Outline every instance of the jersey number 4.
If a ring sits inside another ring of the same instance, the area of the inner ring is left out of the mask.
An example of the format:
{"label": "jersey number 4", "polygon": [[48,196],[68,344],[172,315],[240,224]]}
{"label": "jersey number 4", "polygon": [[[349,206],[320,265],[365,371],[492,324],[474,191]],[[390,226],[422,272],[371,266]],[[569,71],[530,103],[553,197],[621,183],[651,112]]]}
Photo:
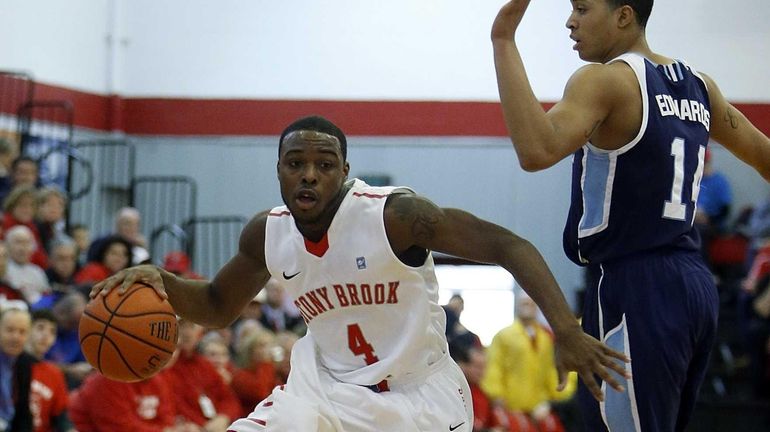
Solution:
{"label": "jersey number 4", "polygon": [[379,360],[377,356],[374,354],[374,350],[372,346],[365,338],[358,324],[351,324],[347,325],[349,350],[356,356],[364,356],[364,359],[367,365],[373,364]]}
{"label": "jersey number 4", "polygon": [[[663,218],[678,220],[682,221],[686,220],[686,204],[683,200],[683,188],[685,177],[685,140],[681,138],[675,138],[671,144],[671,154],[674,160],[674,173],[671,191],[670,200],[664,201]],[[692,182],[690,201],[695,205],[699,194],[705,155],[705,147],[698,145],[698,164]]]}

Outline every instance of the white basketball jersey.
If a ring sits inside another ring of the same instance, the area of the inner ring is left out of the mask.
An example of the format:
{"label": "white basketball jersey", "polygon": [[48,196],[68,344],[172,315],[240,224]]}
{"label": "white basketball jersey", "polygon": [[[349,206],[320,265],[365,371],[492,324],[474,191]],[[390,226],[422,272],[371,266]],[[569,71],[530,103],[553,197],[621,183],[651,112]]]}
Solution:
{"label": "white basketball jersey", "polygon": [[361,385],[372,385],[384,380],[407,380],[410,375],[424,373],[428,366],[443,357],[447,349],[445,334],[445,313],[438,303],[438,287],[431,255],[420,267],[411,267],[401,262],[392,251],[385,230],[383,211],[387,196],[399,188],[389,187],[371,187],[357,178],[340,206],[324,238],[316,244],[302,237],[287,206],[276,207],[268,215],[266,228],[265,251],[267,269],[293,298],[316,342],[320,362],[339,381]]}

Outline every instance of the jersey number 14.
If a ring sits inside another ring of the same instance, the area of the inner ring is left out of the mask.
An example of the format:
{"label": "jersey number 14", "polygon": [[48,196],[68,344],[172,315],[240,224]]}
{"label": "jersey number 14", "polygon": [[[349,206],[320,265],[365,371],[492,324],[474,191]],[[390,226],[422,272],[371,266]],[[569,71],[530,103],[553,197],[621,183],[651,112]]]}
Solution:
{"label": "jersey number 14", "polygon": [[[681,138],[675,138],[671,144],[671,154],[674,160],[674,173],[671,191],[670,200],[664,201],[663,218],[685,221],[687,205],[683,200],[683,186],[685,178],[685,140]],[[693,177],[690,200],[695,205],[700,191],[700,184],[703,173],[705,153],[705,147],[698,145],[698,164]]]}

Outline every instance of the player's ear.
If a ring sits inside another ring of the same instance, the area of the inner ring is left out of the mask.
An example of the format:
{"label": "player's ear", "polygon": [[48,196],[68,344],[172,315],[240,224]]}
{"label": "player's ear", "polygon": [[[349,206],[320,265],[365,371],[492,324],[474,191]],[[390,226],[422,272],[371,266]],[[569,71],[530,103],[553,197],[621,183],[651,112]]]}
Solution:
{"label": "player's ear", "polygon": [[346,161],[345,161],[343,170],[346,178],[348,177],[350,168],[349,163]]}
{"label": "player's ear", "polygon": [[625,28],[637,21],[636,20],[636,14],[634,10],[631,6],[627,5],[623,5],[616,10],[617,24],[619,28]]}

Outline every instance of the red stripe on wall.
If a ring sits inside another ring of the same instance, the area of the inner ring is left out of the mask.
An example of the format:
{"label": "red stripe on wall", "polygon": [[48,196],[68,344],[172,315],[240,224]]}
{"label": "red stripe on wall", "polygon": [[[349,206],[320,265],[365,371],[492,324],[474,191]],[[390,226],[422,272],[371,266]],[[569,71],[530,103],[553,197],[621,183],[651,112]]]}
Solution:
{"label": "red stripe on wall", "polygon": [[107,131],[122,129],[122,125],[118,122],[119,118],[114,116],[119,112],[120,97],[115,96],[111,97],[43,84],[35,83],[34,100],[65,100],[70,102],[73,107],[75,126]]}
{"label": "red stripe on wall", "polygon": [[313,114],[323,115],[339,125],[348,135],[403,136],[438,135],[449,136],[467,135],[504,136],[506,132],[499,104],[480,102],[427,102],[345,101],[225,100],[155,99],[126,99],[124,115],[127,134],[161,135],[278,135],[289,123],[300,117]]}
{"label": "red stripe on wall", "polygon": [[[103,131],[122,130],[129,134],[148,135],[277,135],[291,122],[299,117],[312,114],[323,115],[336,123],[349,135],[400,136],[507,136],[499,103],[491,102],[372,101],[317,101],[283,100],[205,99],[128,98],[101,95],[44,84],[36,83],[35,100],[67,100],[74,106],[74,125]],[[765,135],[770,135],[770,104],[735,104]],[[16,113],[0,104],[0,112]],[[547,110],[553,103],[543,103]]]}

